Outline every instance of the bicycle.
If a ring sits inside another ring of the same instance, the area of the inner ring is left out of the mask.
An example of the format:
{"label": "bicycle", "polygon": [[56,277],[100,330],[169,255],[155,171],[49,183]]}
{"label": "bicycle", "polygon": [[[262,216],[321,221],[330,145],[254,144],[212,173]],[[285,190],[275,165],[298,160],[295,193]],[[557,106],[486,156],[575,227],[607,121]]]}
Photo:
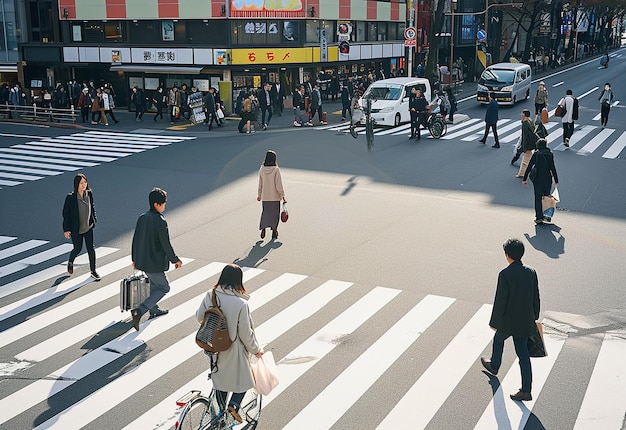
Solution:
{"label": "bicycle", "polygon": [[[361,106],[359,110],[361,112],[361,116],[365,116],[366,139],[368,151],[372,151],[374,144],[374,126],[376,122],[374,118],[372,118],[371,113],[372,99],[366,98],[364,101],[364,106]],[[355,128],[355,124],[361,121],[361,119],[355,115],[358,119],[353,118],[349,130],[353,138],[357,138],[358,134]]]}
{"label": "bicycle", "polygon": [[238,423],[226,408],[226,404],[221,405],[216,396],[216,390],[212,388],[211,393],[207,398],[198,390],[193,390],[187,393],[176,401],[177,406],[182,407],[180,414],[175,426],[175,430],[224,430],[228,429],[245,430],[252,430],[256,429],[262,408],[262,396],[256,393],[253,389],[248,391],[244,397],[239,413],[243,419],[243,423]]}

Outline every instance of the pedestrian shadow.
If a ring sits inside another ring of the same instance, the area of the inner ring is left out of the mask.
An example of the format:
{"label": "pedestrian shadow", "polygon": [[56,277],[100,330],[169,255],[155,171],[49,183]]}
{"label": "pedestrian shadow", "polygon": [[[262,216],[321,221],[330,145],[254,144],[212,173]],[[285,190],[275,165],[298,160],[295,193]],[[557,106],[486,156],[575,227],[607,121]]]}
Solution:
{"label": "pedestrian shadow", "polygon": [[536,249],[545,253],[549,258],[558,259],[560,255],[564,254],[565,237],[561,233],[561,227],[554,224],[541,224],[535,226],[535,235],[531,236],[527,233],[524,234],[529,243]]}
{"label": "pedestrian shadow", "polygon": [[266,243],[262,240],[257,241],[253,246],[248,253],[248,255],[242,258],[237,258],[232,262],[242,267],[248,267],[255,268],[264,262],[268,260],[267,256],[272,250],[280,248],[283,243],[273,239]]}

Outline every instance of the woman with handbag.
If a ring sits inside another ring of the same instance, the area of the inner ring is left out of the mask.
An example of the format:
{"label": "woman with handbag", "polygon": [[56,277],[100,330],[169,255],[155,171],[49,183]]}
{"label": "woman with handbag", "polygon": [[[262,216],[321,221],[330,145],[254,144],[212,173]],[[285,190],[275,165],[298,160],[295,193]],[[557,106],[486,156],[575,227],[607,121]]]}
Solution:
{"label": "woman with handbag", "polygon": [[535,219],[535,224],[541,224],[545,221],[550,222],[552,219],[544,219],[543,213],[542,202],[543,196],[551,195],[552,181],[554,178],[555,188],[558,187],[558,176],[554,161],[554,156],[551,150],[547,146],[547,141],[543,138],[537,139],[537,149],[533,154],[531,158],[522,180],[522,185],[527,185],[527,178],[530,177],[533,182],[534,193]]}
{"label": "woman with handbag", "polygon": [[238,424],[244,422],[239,412],[245,393],[255,385],[250,364],[250,359],[253,354],[260,359],[264,352],[256,338],[254,326],[248,303],[249,297],[243,285],[243,273],[241,267],[235,264],[225,266],[216,285],[207,293],[195,315],[198,322],[202,324],[206,310],[213,306],[212,295],[215,291],[218,306],[225,318],[229,336],[233,343],[228,349],[219,353],[216,358],[211,356],[211,378],[218,402],[221,408],[226,408],[228,394],[232,393],[226,409]]}
{"label": "woman with handbag", "polygon": [[608,121],[608,117],[610,112],[611,104],[614,96],[612,92],[610,83],[606,82],[604,88],[602,92],[598,99],[601,103],[601,124],[602,128],[605,128]]}
{"label": "woman with handbag", "polygon": [[278,226],[280,214],[280,201],[286,202],[285,195],[280,170],[277,163],[277,156],[275,151],[269,150],[266,154],[265,159],[259,171],[259,176],[257,201],[262,201],[262,211],[260,223],[260,237],[265,239],[266,228],[271,228],[272,232],[272,239],[278,238]]}

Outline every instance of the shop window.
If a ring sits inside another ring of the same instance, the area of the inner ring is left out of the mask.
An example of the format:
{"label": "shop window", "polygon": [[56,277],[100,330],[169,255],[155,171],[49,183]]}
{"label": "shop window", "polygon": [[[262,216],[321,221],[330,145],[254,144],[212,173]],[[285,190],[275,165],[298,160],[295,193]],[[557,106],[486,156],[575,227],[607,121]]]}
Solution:
{"label": "shop window", "polygon": [[374,41],[378,40],[378,29],[377,31],[378,23],[376,22],[368,22],[367,25],[367,40],[370,41]]}
{"label": "shop window", "polygon": [[181,42],[187,42],[187,34],[186,25],[184,21],[177,21],[179,22],[174,22],[174,27],[175,41]]}
{"label": "shop window", "polygon": [[306,43],[319,43],[319,29],[325,27],[326,31],[328,43],[334,43],[335,38],[336,38],[334,29],[335,27],[335,21],[315,20],[306,20]]}
{"label": "shop window", "polygon": [[366,26],[366,22],[362,21],[360,21],[356,23],[356,42],[363,42],[367,40]]}
{"label": "shop window", "polygon": [[88,43],[99,43],[104,41],[104,23],[100,22],[88,22],[84,24],[84,41]]}
{"label": "shop window", "polygon": [[229,22],[225,20],[194,20],[186,21],[187,32],[189,42],[196,44],[228,44],[229,42],[228,34]]}
{"label": "shop window", "polygon": [[379,22],[377,26],[378,33],[377,34],[377,40],[379,41],[383,41],[388,40],[387,26],[387,22]]}
{"label": "shop window", "polygon": [[107,21],[104,25],[104,29],[105,39],[108,41],[125,41],[125,23],[122,21]]}
{"label": "shop window", "polygon": [[48,0],[30,0],[28,7],[28,13],[29,25],[31,40],[37,42],[53,42],[54,40],[53,24],[54,10],[52,6],[52,1]]}
{"label": "shop window", "polygon": [[398,35],[398,24],[393,22],[389,22],[387,28],[388,26],[388,40],[399,40]]}
{"label": "shop window", "polygon": [[158,21],[153,21],[140,21],[129,23],[129,27],[130,41],[133,43],[154,43],[162,40],[162,32],[161,23]]}

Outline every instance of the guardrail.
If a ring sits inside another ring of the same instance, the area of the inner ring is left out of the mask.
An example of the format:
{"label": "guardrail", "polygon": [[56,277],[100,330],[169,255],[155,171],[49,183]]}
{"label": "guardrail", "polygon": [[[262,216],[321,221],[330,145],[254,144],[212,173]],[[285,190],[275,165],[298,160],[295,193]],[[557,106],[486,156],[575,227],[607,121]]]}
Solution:
{"label": "guardrail", "polygon": [[69,108],[51,108],[34,105],[30,106],[2,105],[0,107],[0,119],[7,120],[30,122],[50,123],[53,122],[62,123],[60,122],[75,124],[78,112],[73,107]]}

